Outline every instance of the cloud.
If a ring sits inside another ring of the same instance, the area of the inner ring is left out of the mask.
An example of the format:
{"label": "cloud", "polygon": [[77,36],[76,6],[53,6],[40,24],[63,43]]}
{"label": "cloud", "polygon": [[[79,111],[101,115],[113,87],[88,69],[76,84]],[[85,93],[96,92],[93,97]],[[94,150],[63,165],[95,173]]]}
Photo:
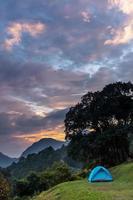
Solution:
{"label": "cloud", "polygon": [[63,124],[63,120],[65,119],[65,115],[68,110],[69,109],[65,109],[61,110],[56,110],[52,112],[51,112],[44,117],[36,116],[28,117],[24,115],[18,116],[18,117],[15,122],[16,133],[17,132],[23,134],[21,133],[25,133],[27,134],[32,133],[30,134],[42,131],[46,133],[48,130],[52,131],[56,130],[56,128]]}
{"label": "cloud", "polygon": [[[45,3],[41,0],[35,1],[24,1],[20,3],[15,0],[12,0],[15,2],[13,8],[10,12],[6,12],[6,10],[9,10],[9,3],[7,3],[5,9],[7,24],[10,22],[25,22],[29,23],[33,19],[34,23],[37,23],[39,21],[45,25],[47,29],[46,34],[41,34],[39,38],[33,42],[32,38],[25,36],[20,40],[24,39],[22,45],[17,45],[13,50],[13,56],[17,59],[31,59],[37,61],[44,62],[49,64],[53,63],[60,68],[66,67],[66,68],[70,67],[70,63],[73,63],[73,68],[75,65],[75,68],[82,67],[82,64],[89,62],[92,57],[95,53],[97,59],[107,52],[104,47],[103,40],[103,36],[106,30],[106,25],[111,22],[111,18],[108,12],[102,12],[102,10],[106,10],[107,4],[106,0],[101,0],[100,3],[96,0],[94,1],[90,0],[86,0],[58,1],[51,2],[47,0]],[[14,39],[8,38],[10,43],[7,45],[9,49],[13,42],[14,44]],[[21,41],[17,40],[18,44]],[[97,47],[97,53],[95,50]],[[32,12],[28,11],[32,10]],[[4,17],[4,13],[2,16]]]}
{"label": "cloud", "polygon": [[0,113],[0,141],[2,142],[0,146],[0,151],[1,151],[8,154],[16,156],[20,155],[25,148],[30,145],[34,142],[39,140],[42,138],[48,138],[50,137],[61,140],[64,140],[65,137],[64,132],[64,127],[63,120],[68,109],[63,109],[65,110],[57,110],[50,113],[46,116],[44,117],[36,116],[32,116],[32,117],[24,115],[20,115],[17,113]]}
{"label": "cloud", "polygon": [[116,45],[129,43],[132,39],[133,41],[133,20],[129,20],[131,21],[128,21],[127,25],[125,25],[121,28],[120,28],[117,30],[112,30],[112,34],[114,35],[113,39],[107,40],[105,41],[105,45]]}
{"label": "cloud", "polygon": [[123,20],[123,23],[119,28],[115,29],[111,29],[111,33],[113,37],[114,38],[105,41],[105,45],[117,45],[129,43],[132,39],[133,41],[133,7],[132,0],[109,0],[109,6],[112,10],[112,8],[117,8],[126,15],[125,18],[125,20]]}
{"label": "cloud", "polygon": [[[44,132],[44,137],[47,131],[50,137],[51,131],[55,131],[58,138],[58,132],[63,134],[63,128],[59,130],[59,126],[63,125],[63,121],[66,113],[69,107],[73,105],[79,101],[81,96],[85,94],[89,90],[95,90],[100,89],[106,84],[110,81],[116,80],[113,74],[115,72],[106,68],[100,68],[90,77],[88,73],[69,71],[71,70],[56,70],[51,67],[46,65],[40,64],[31,63],[21,64],[17,62],[12,62],[3,58],[0,61],[0,91],[1,95],[0,102],[0,110],[4,111],[0,118],[0,135],[4,134],[17,136],[35,134]],[[58,127],[58,131],[56,131],[57,126]],[[4,127],[1,125],[4,124]]]}
{"label": "cloud", "polygon": [[15,0],[8,0],[6,1],[0,1],[0,17],[1,21],[0,26],[0,95],[0,151],[11,153],[12,146],[12,154],[16,154],[18,150],[22,151],[27,146],[34,141],[44,137],[52,137],[63,138],[63,121],[66,109],[80,101],[80,97],[89,91],[101,90],[106,84],[120,80],[129,81],[133,81],[132,58],[132,41],[133,11],[132,0],[109,0],[61,0],[52,1],[46,0],[25,0],[21,1]]}
{"label": "cloud", "polygon": [[6,39],[4,43],[4,45],[5,49],[10,50],[12,49],[14,45],[19,45],[21,43],[22,37],[22,33],[26,32],[30,34],[29,35],[33,37],[37,37],[40,34],[46,29],[46,26],[43,24],[39,22],[37,23],[23,23],[15,22],[11,24],[7,29],[7,34],[8,34],[10,38]]}
{"label": "cloud", "polygon": [[91,17],[90,13],[86,11],[82,11],[81,14],[82,17],[84,22],[88,22],[89,23],[91,19]]}
{"label": "cloud", "polygon": [[133,7],[132,0],[125,0],[127,1],[123,0],[109,0],[109,6],[112,7],[118,7],[122,12],[126,14],[130,14],[133,13]]}

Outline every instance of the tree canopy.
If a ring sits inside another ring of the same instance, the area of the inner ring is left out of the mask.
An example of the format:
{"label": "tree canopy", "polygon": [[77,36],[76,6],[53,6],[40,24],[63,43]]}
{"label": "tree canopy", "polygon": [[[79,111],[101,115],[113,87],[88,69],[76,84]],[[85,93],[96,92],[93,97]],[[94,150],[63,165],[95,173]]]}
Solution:
{"label": "tree canopy", "polygon": [[[125,83],[119,82],[115,82],[117,83],[110,84],[104,87],[102,91],[90,92],[86,94],[81,98],[81,102],[76,105],[70,109],[66,115],[65,124],[65,130],[66,138],[71,140],[69,147],[72,157],[75,153],[80,156],[82,151],[83,156],[80,157],[80,159],[88,159],[92,158],[97,159],[105,163],[108,159],[106,157],[110,156],[111,163],[118,163],[123,161],[127,158],[129,153],[128,146],[129,146],[128,135],[132,132],[133,118],[133,85],[131,82]],[[88,134],[83,135],[84,130],[88,130]]]}

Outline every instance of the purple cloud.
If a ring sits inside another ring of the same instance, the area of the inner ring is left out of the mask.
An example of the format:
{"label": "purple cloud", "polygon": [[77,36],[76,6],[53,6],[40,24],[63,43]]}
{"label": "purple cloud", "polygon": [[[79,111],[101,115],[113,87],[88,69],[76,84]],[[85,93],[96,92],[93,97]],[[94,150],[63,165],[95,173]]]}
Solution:
{"label": "purple cloud", "polygon": [[[69,107],[80,101],[80,97],[89,90],[100,90],[104,85],[118,80],[127,81],[133,81],[132,58],[133,49],[132,32],[132,22],[133,10],[131,0],[107,1],[109,0],[61,0],[54,1],[44,0],[26,0],[20,1],[14,0],[0,1],[0,16],[1,20],[0,29],[1,33],[0,38],[0,128],[0,139],[5,145],[0,144],[0,150],[9,153],[12,146],[13,148],[12,155],[18,154],[29,144],[26,137],[36,139],[47,135],[54,137],[63,138],[63,120],[66,112]],[[22,138],[26,139],[21,143]],[[20,152],[17,151],[20,146]]]}

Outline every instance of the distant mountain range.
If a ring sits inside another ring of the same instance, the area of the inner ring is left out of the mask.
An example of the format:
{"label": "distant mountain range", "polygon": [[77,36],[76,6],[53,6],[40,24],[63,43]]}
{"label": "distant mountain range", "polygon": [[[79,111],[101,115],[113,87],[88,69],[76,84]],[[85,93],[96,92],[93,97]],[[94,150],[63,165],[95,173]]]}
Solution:
{"label": "distant mountain range", "polygon": [[56,140],[51,138],[43,138],[45,139],[41,139],[40,141],[34,143],[29,147],[22,153],[21,157],[26,157],[31,154],[36,153],[36,154],[45,149],[49,147],[51,147],[55,150],[56,150],[62,147],[63,144],[65,144],[65,142]]}
{"label": "distant mountain range", "polygon": [[28,155],[32,154],[36,154],[43,150],[47,149],[48,147],[52,147],[54,151],[55,150],[60,149],[65,143],[66,142],[56,140],[51,138],[44,138],[39,141],[34,143],[24,151],[20,157],[20,158],[16,159],[18,158],[12,158],[8,156],[3,154],[4,153],[0,153],[0,167],[5,168],[9,166],[14,162],[20,161],[19,160],[21,157],[25,157],[25,159]]}
{"label": "distant mountain range", "polygon": [[12,163],[17,161],[17,159],[15,158],[11,158],[6,155],[4,155],[4,154],[0,152],[0,167],[5,168],[11,165]]}
{"label": "distant mountain range", "polygon": [[83,167],[82,166],[82,163],[79,163],[71,159],[67,154],[67,150],[68,146],[63,145],[60,149],[55,150],[51,147],[49,147],[41,151],[37,154],[31,154],[26,157],[21,157],[17,163],[14,162],[12,165],[7,168],[8,172],[10,172],[11,176],[12,177],[19,178],[23,178],[30,174],[32,172],[40,172],[52,166],[54,162],[58,162],[62,161],[64,162],[74,169]]}

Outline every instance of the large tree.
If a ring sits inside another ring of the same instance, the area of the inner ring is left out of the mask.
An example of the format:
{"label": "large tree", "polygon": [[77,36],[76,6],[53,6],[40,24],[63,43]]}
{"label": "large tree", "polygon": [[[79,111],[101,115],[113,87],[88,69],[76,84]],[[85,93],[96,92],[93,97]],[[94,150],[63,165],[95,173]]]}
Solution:
{"label": "large tree", "polygon": [[[128,148],[128,134],[132,132],[133,116],[133,84],[129,82],[127,83],[118,82],[113,84],[110,84],[104,87],[102,91],[93,92],[89,92],[81,98],[81,102],[74,106],[69,111],[66,115],[65,124],[65,128],[66,138],[71,139],[70,146],[70,151],[73,156],[77,149],[80,153],[82,151],[83,156],[80,157],[84,158],[86,156],[87,160],[92,157],[101,161],[105,163],[107,158],[106,155],[110,157],[112,165],[113,164],[121,162],[127,159],[128,153],[129,155]],[[91,133],[86,136],[82,134],[84,129],[86,129]],[[83,141],[87,139],[88,143],[87,142],[85,146]],[[90,140],[93,136],[94,140]],[[72,151],[74,146],[75,150]],[[78,143],[78,146],[74,145]],[[79,146],[82,148],[79,150]],[[73,142],[76,141],[76,143]]]}

